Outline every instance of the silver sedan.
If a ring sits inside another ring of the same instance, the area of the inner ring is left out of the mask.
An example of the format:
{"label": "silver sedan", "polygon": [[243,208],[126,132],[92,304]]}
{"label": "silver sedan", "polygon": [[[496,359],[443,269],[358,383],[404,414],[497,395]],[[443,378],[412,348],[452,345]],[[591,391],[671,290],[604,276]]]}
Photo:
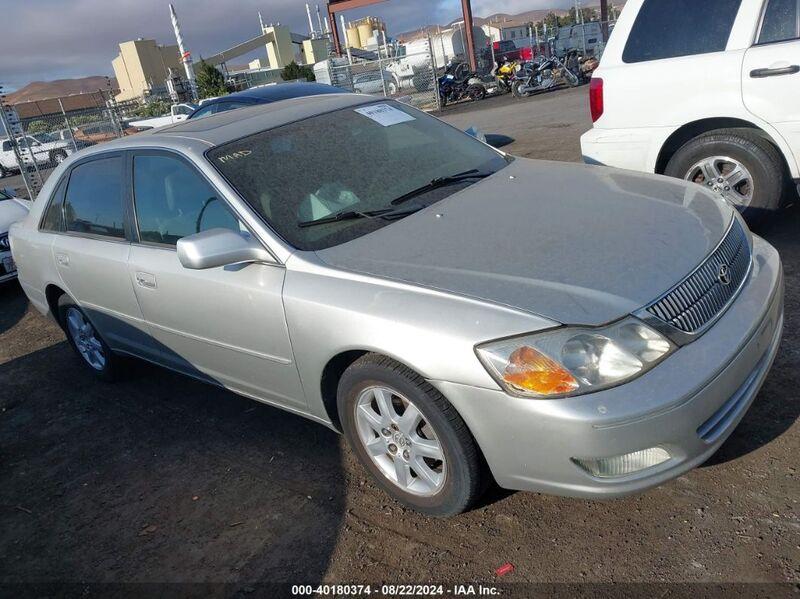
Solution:
{"label": "silver sedan", "polygon": [[492,478],[502,487],[582,497],[614,497],[645,490],[675,477],[705,461],[731,433],[754,400],[777,352],[783,324],[783,276],[777,251],[750,231],[733,208],[697,185],[660,177],[581,165],[539,162],[508,156],[426,114],[392,101],[341,93],[243,109],[150,132],[92,148],[71,157],[52,174],[27,219],[12,229],[11,240],[22,286],[34,306],[58,321],[88,371],[103,379],[114,379],[125,356],[138,357],[311,419],[343,432],[360,461],[390,495],[424,513],[443,516],[467,510]]}

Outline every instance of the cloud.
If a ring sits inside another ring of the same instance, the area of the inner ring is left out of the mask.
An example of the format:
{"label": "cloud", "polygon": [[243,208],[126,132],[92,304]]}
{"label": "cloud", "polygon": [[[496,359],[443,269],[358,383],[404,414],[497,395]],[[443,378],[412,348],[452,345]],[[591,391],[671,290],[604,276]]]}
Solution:
{"label": "cloud", "polygon": [[[0,0],[0,6],[7,15],[14,14],[14,26],[3,31],[3,50],[0,54],[1,83],[7,90],[24,86],[30,81],[112,74],[111,61],[117,54],[120,42],[140,37],[153,38],[164,45],[174,41],[167,0],[26,0]],[[259,9],[266,22],[281,22],[297,32],[308,32],[304,0],[238,0],[231,2],[216,0],[173,0],[187,46],[195,56],[210,55],[257,35]],[[348,12],[346,18],[353,19],[372,13],[386,20],[390,34],[414,29],[427,24],[448,22],[460,17],[460,0],[391,0],[368,8]],[[472,0],[475,16],[497,12],[515,12],[570,4],[569,0]],[[318,1],[324,8],[325,0],[314,0],[311,7]]]}

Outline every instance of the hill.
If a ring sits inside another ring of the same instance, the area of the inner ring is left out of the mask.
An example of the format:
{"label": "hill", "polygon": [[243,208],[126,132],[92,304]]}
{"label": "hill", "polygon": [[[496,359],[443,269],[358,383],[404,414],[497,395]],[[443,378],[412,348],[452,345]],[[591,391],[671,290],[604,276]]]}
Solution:
{"label": "hill", "polygon": [[[77,79],[65,79],[46,82],[39,81],[33,82],[14,92],[7,94],[6,99],[9,104],[15,104],[63,97],[73,95],[96,92],[100,89],[108,90],[108,78],[101,76],[91,76]],[[111,88],[117,90],[117,83],[115,78],[110,78]]]}

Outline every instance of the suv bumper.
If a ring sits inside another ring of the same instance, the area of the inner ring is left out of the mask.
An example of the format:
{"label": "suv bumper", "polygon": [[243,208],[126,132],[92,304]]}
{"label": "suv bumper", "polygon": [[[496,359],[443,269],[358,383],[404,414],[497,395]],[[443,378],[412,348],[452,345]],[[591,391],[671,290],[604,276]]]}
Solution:
{"label": "suv bumper", "polygon": [[[709,331],[696,341],[679,349],[659,366],[639,378],[617,388],[576,398],[543,401],[515,398],[498,390],[482,389],[438,381],[430,381],[453,403],[474,435],[499,485],[506,488],[580,497],[617,497],[643,491],[676,477],[701,464],[713,454],[737,426],[758,393],[778,350],[783,326],[783,274],[778,252],[762,239],[754,236],[754,264],[750,277],[734,303]],[[666,449],[671,457],[661,464],[622,477],[595,478],[573,462],[573,458],[602,458],[618,456],[654,447]]]}
{"label": "suv bumper", "polygon": [[584,162],[588,164],[601,165],[643,172],[654,173],[660,151],[673,129],[667,128],[602,129],[594,128],[584,134],[581,138],[581,149]]}

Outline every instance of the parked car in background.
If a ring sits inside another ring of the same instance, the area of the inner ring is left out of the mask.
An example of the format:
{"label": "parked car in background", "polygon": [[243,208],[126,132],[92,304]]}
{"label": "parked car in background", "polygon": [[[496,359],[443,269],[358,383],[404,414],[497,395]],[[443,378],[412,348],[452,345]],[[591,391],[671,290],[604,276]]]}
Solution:
{"label": "parked car in background", "polygon": [[[74,133],[74,137],[77,143],[92,145],[107,142],[119,138],[119,131],[117,125],[110,121],[101,121],[83,125],[77,127]],[[138,129],[129,126],[123,125],[123,135],[130,135],[138,132]]]}
{"label": "parked car in background", "polygon": [[371,70],[359,73],[353,73],[352,78],[353,90],[358,93],[378,95],[395,95],[400,88],[398,78],[391,72],[387,70],[380,71],[376,70]]}
{"label": "parked car in background", "polygon": [[158,117],[137,120],[129,122],[129,126],[141,130],[145,130],[177,123],[188,118],[199,106],[189,103],[181,103],[170,106],[170,114]]}
{"label": "parked car in background", "polygon": [[733,431],[753,401],[777,353],[783,324],[783,273],[776,249],[750,232],[738,212],[706,189],[680,181],[623,171],[510,157],[421,111],[395,101],[354,94],[334,94],[242,109],[143,133],[89,149],[65,163],[49,177],[29,217],[12,227],[11,239],[22,286],[34,307],[58,320],[84,368],[102,380],[115,377],[123,354],[137,356],[343,431],[360,462],[392,497],[427,514],[446,517],[470,508],[492,476],[502,487],[582,497],[614,497],[642,491],[679,476],[709,458]]}
{"label": "parked car in background", "polygon": [[12,224],[21,220],[29,214],[30,202],[16,197],[12,189],[1,189],[0,194],[0,284],[16,278],[17,274],[16,266],[10,250],[9,235],[9,229]]}
{"label": "parked car in background", "polygon": [[594,128],[581,138],[584,161],[672,176],[697,183],[737,206],[751,223],[780,207],[796,193],[791,181],[800,182],[800,6],[796,0],[672,0],[628,0],[591,82],[590,95]]}
{"label": "parked car in background", "polygon": [[339,93],[347,93],[342,89],[329,85],[313,82],[302,82],[298,83],[291,83],[267,85],[253,88],[206,101],[187,118],[192,119],[202,118],[227,111],[254,105],[271,103],[291,99],[309,96]]}
{"label": "parked car in background", "polygon": [[[48,165],[61,164],[65,158],[74,152],[72,144],[60,140],[41,142],[31,135],[27,135],[20,143],[19,151],[22,156],[32,156],[37,165],[43,166]],[[0,139],[0,178],[15,172],[19,172],[19,166],[10,138]]]}
{"label": "parked car in background", "polygon": [[31,136],[41,143],[64,142],[71,146],[73,143],[73,139],[78,150],[91,146],[94,143],[87,141],[74,139],[73,135],[74,133],[67,129],[61,129],[56,131],[43,133],[33,134]]}

